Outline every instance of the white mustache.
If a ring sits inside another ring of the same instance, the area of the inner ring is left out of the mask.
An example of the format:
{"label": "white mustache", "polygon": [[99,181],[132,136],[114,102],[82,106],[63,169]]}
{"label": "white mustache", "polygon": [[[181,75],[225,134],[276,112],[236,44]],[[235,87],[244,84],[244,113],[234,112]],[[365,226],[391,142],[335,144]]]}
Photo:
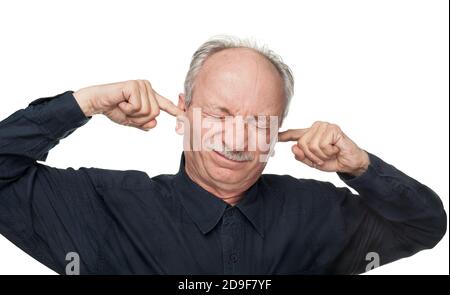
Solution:
{"label": "white mustache", "polygon": [[225,149],[222,145],[215,143],[207,143],[206,145],[206,149],[215,151],[219,153],[227,159],[240,162],[251,161],[254,159],[254,155],[252,153],[244,151],[234,151],[230,149],[226,148]]}

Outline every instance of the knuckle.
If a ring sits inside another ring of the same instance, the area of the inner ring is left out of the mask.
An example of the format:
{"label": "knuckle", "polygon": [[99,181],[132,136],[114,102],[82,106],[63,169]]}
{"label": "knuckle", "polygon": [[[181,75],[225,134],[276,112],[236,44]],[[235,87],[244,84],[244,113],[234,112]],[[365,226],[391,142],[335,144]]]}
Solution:
{"label": "knuckle", "polygon": [[150,81],[146,80],[143,80],[146,85],[150,87],[150,89],[152,89],[152,85],[151,85]]}
{"label": "knuckle", "polygon": [[139,82],[136,80],[131,80],[127,82],[132,89],[137,89],[139,86]]}
{"label": "knuckle", "polygon": [[130,106],[131,111],[135,112],[139,110],[141,108],[136,104],[131,104],[131,108]]}
{"label": "knuckle", "polygon": [[338,125],[334,124],[329,124],[329,126],[332,130],[339,131],[340,131],[340,127]]}
{"label": "knuckle", "polygon": [[298,141],[298,145],[303,149],[307,148],[308,146],[307,142],[303,139],[301,139]]}
{"label": "knuckle", "polygon": [[309,152],[309,149],[308,144],[304,142],[301,142],[298,144],[301,150],[306,153],[308,150]]}
{"label": "knuckle", "polygon": [[312,152],[310,151],[308,151],[305,153],[308,158],[312,161],[315,161],[317,159],[316,155]]}
{"label": "knuckle", "polygon": [[144,114],[142,115],[149,116],[150,116],[152,112],[152,111],[151,107],[148,107],[144,109],[142,113]]}
{"label": "knuckle", "polygon": [[138,85],[140,89],[145,89],[145,84],[144,80],[137,80]]}
{"label": "knuckle", "polygon": [[160,108],[158,107],[156,107],[152,109],[150,115],[151,113],[151,117],[153,118],[159,116],[160,112]]}
{"label": "knuckle", "polygon": [[140,92],[139,91],[139,86],[138,88],[137,84],[131,84],[130,88],[131,92],[132,97],[131,95],[130,98],[132,98],[134,96],[138,97]]}
{"label": "knuckle", "polygon": [[312,145],[311,147],[310,145],[310,150],[313,152],[318,152],[319,150],[317,146],[316,145]]}

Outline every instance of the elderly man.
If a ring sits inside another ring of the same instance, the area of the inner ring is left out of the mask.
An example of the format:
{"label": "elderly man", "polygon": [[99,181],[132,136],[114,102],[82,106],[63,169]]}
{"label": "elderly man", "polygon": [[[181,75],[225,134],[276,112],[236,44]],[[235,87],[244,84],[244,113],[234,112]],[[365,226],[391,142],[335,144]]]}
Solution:
{"label": "elderly man", "polygon": [[[293,93],[293,78],[289,69],[276,54],[269,50],[235,38],[223,37],[207,41],[194,54],[185,82],[185,90],[176,105],[156,92],[147,80],[131,81],[89,87],[34,101],[28,107],[13,114],[0,123],[0,233],[45,265],[63,275],[68,269],[67,257],[76,257],[79,261],[78,271],[82,274],[343,274],[360,273],[375,267],[435,246],[446,232],[446,215],[441,200],[433,191],[357,145],[336,125],[318,121],[309,128],[278,132]],[[103,114],[115,122],[147,130],[155,128],[161,110],[178,118],[177,132],[184,135],[184,150],[181,156],[179,172],[175,175],[161,175],[150,178],[140,171],[117,171],[91,168],[71,169],[57,169],[35,162],[45,160],[49,150],[96,114]],[[343,181],[360,194],[355,196],[348,188],[336,187],[332,183],[281,175],[262,175],[275,141],[294,141],[292,151],[296,160],[321,171],[336,172]]]}

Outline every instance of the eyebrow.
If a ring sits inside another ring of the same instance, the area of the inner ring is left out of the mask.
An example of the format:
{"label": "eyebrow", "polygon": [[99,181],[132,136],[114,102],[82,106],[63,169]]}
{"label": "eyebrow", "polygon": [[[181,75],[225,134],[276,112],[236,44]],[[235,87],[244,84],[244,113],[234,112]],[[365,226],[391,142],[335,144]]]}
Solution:
{"label": "eyebrow", "polygon": [[[218,111],[225,114],[226,115],[234,116],[233,114],[228,108],[212,104],[207,107],[208,108],[212,111]],[[259,119],[259,116],[263,116],[265,117],[269,120],[270,119],[266,117],[269,117],[274,115],[259,114],[255,115],[248,115],[250,116],[257,120]]]}
{"label": "eyebrow", "polygon": [[224,113],[228,115],[233,115],[231,111],[228,108],[215,105],[211,105],[213,106],[210,106],[211,110],[218,111],[222,113]]}

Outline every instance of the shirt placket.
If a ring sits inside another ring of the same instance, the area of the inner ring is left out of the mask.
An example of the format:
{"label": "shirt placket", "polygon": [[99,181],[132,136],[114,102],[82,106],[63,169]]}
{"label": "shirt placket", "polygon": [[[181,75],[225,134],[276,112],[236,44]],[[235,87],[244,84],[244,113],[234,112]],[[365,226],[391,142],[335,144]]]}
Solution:
{"label": "shirt placket", "polygon": [[224,270],[224,274],[233,274],[237,273],[239,264],[242,259],[242,253],[240,245],[242,225],[240,221],[238,209],[234,207],[231,207],[226,210],[223,216],[222,221],[221,230],[222,250]]}

